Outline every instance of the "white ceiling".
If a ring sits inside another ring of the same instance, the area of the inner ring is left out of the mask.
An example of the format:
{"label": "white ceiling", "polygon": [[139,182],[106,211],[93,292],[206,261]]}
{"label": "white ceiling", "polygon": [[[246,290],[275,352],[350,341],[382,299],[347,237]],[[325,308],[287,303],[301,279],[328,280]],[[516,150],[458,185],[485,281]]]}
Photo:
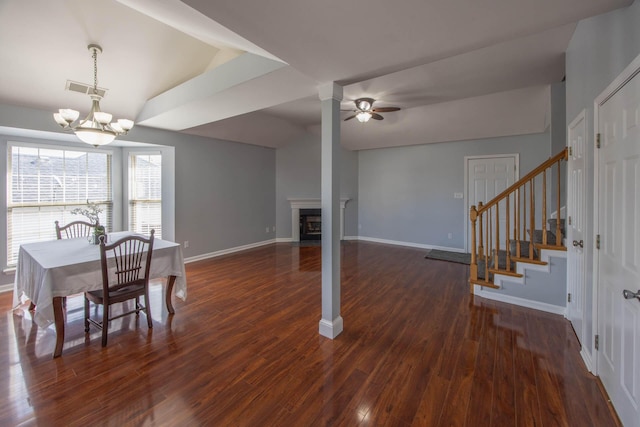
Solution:
{"label": "white ceiling", "polygon": [[317,86],[333,80],[344,86],[343,108],[352,109],[354,99],[365,96],[377,99],[376,106],[399,106],[403,110],[384,114],[385,120],[361,124],[354,119],[342,124],[341,143],[351,150],[540,132],[548,125],[549,84],[561,81],[564,75],[564,54],[578,20],[631,4],[632,0],[405,0],[401,1],[379,0],[215,0],[58,0],[2,0],[0,4],[0,103],[52,110],[66,106],[86,113],[90,102],[87,96],[63,90],[67,79],[93,84],[92,60],[86,48],[89,43],[99,43],[105,51],[98,58],[98,85],[110,89],[100,106],[117,117],[132,118],[143,125],[277,148],[295,140],[306,132],[317,132],[321,120]]}

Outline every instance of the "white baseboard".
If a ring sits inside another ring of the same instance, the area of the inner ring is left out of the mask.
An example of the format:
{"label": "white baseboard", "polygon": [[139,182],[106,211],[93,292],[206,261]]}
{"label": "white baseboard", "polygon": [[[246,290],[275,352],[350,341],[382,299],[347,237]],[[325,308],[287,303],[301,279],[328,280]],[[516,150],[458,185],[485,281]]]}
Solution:
{"label": "white baseboard", "polygon": [[233,253],[255,248],[263,246],[270,244],[276,243],[276,239],[271,239],[269,240],[263,241],[236,247],[222,250],[205,254],[189,257],[184,259],[185,264],[189,263],[203,260],[217,257]]}
{"label": "white baseboard", "polygon": [[596,374],[592,360],[590,354],[586,351],[584,346],[582,346],[582,348],[580,352],[580,354],[583,360],[588,371],[595,375],[597,375]]}
{"label": "white baseboard", "polygon": [[[363,241],[367,242],[387,244],[399,246],[410,247],[424,249],[436,249],[446,251],[461,253],[465,253],[465,250],[461,248],[456,248],[423,244],[408,242],[361,236],[344,236],[342,240],[345,241]],[[293,242],[292,238],[277,238],[276,241],[277,243],[286,242]]]}
{"label": "white baseboard", "polygon": [[566,315],[566,308],[561,306],[557,306],[550,304],[521,298],[489,291],[482,290],[480,285],[474,285],[474,295],[493,300],[521,306],[564,316]]}
{"label": "white baseboard", "polygon": [[423,244],[415,243],[375,238],[369,237],[359,236],[352,240],[357,240],[378,243],[409,247],[425,249],[435,249],[453,252],[465,253],[465,250],[460,248],[455,248]]}
{"label": "white baseboard", "polygon": [[0,293],[8,292],[12,292],[14,287],[14,285],[12,284],[8,284],[4,285],[0,285]]}

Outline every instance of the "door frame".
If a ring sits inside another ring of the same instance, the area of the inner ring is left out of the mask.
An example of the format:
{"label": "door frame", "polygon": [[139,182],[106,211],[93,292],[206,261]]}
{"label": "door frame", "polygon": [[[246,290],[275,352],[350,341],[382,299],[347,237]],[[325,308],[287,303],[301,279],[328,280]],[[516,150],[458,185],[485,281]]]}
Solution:
{"label": "door frame", "polygon": [[[582,287],[583,288],[580,294],[582,299],[581,330],[574,332],[578,335],[581,346],[581,354],[589,371],[593,371],[592,358],[593,353],[591,351],[587,352],[587,348],[584,344],[590,341],[587,336],[586,319],[585,312],[586,308],[586,293],[587,289],[586,282],[586,272],[583,272]],[[571,147],[572,135],[574,130],[580,122],[583,122],[584,134],[585,141],[584,142],[583,174],[586,187],[586,170],[587,160],[586,156],[588,151],[587,148],[589,143],[588,122],[585,108],[571,121],[567,128],[567,140],[568,146],[575,150],[575,147]],[[567,164],[567,177],[566,175],[567,189],[566,208],[565,221],[567,221],[565,225],[566,229],[565,235],[568,237],[568,233],[570,226],[568,222],[569,212],[574,213],[574,207],[571,203],[571,198],[569,192],[571,190],[569,186],[571,170]],[[587,202],[583,203],[583,218],[587,218]],[[571,323],[571,317],[569,311],[569,305],[567,305],[567,310],[566,316]],[[583,236],[587,238],[586,220],[583,229]],[[570,274],[569,263],[567,258],[567,273]],[[567,276],[567,288],[569,284],[569,279]],[[583,259],[587,258],[586,252]]]}
{"label": "door frame", "polygon": [[[593,243],[593,260],[592,264],[593,284],[592,288],[593,298],[592,310],[593,314],[593,323],[592,328],[594,335],[599,335],[601,331],[599,329],[599,320],[600,314],[598,310],[600,297],[599,268],[599,251],[595,245],[597,235],[600,234],[599,211],[599,205],[601,196],[599,193],[599,184],[600,176],[599,163],[600,157],[595,136],[600,133],[599,124],[600,107],[633,78],[640,73],[640,54],[594,99],[594,136],[593,141],[594,159],[593,163],[594,167],[593,194],[593,235],[590,236]],[[591,354],[595,355],[593,359],[595,375],[599,375],[599,367],[598,356],[595,352],[595,340],[592,340],[592,345]]]}
{"label": "door frame", "polygon": [[464,248],[465,252],[469,253],[471,248],[469,247],[470,243],[468,240],[470,223],[468,201],[469,203],[469,190],[468,186],[469,172],[469,165],[471,160],[484,159],[514,158],[515,167],[514,176],[514,183],[519,180],[519,153],[513,153],[509,154],[498,154],[488,155],[466,156],[464,158],[464,204],[463,208],[464,212],[463,214],[464,228]]}

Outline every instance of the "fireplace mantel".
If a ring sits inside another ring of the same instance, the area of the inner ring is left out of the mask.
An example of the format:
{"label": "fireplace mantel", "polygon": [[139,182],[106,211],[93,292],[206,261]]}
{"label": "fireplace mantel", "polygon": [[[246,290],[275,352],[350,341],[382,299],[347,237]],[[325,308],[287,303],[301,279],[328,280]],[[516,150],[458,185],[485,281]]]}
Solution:
{"label": "fireplace mantel", "polygon": [[[300,216],[300,209],[321,209],[321,199],[301,198],[287,198],[291,205],[292,217],[292,235],[291,242],[300,242],[300,232],[299,228]],[[351,199],[347,198],[340,198],[340,240],[344,240],[344,214],[346,203]]]}

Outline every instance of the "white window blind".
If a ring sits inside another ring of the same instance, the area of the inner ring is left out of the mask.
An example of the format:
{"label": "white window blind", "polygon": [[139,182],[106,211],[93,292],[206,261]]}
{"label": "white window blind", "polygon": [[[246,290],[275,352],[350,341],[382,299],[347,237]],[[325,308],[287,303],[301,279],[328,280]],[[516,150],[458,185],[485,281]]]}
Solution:
{"label": "white window blind", "polygon": [[87,201],[98,204],[103,211],[100,215],[100,223],[111,229],[113,204],[112,200],[111,157],[109,152],[83,151],[65,148],[56,148],[31,145],[8,144],[9,179],[7,197],[7,266],[16,265],[20,244],[56,238],[54,221],[58,220],[61,225],[77,220],[88,220],[84,217],[70,214],[73,209],[86,206]]}
{"label": "white window blind", "polygon": [[162,221],[161,210],[162,206],[161,187],[161,180],[162,158],[161,154],[138,153],[131,153],[129,157],[129,226],[130,230],[147,235],[150,233],[151,229],[155,229],[155,237],[162,238]]}

